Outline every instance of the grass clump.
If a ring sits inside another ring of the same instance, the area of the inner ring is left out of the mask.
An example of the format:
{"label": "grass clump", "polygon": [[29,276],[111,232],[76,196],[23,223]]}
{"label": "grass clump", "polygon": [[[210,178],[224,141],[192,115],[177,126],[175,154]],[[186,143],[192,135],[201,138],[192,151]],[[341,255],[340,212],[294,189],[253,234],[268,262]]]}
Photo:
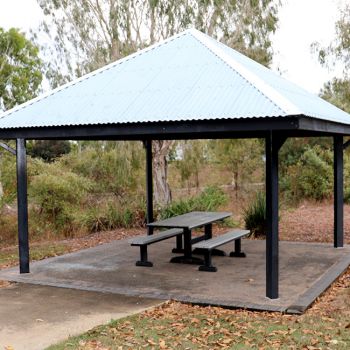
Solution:
{"label": "grass clump", "polygon": [[82,227],[86,228],[91,233],[101,231],[111,230],[122,227],[126,228],[143,226],[145,222],[145,205],[143,201],[137,201],[126,204],[121,203],[116,200],[111,200],[106,204],[92,205],[83,212],[79,220]]}
{"label": "grass clump", "polygon": [[256,237],[259,236],[266,236],[267,231],[266,216],[266,200],[265,195],[261,192],[257,192],[257,193],[254,199],[244,210],[243,217],[245,224],[245,228],[251,231],[251,235]]}
{"label": "grass clump", "polygon": [[215,186],[205,188],[200,194],[199,194],[190,198],[172,202],[170,205],[162,210],[161,211],[160,215],[162,219],[184,214],[193,211],[214,211],[228,202],[228,197],[223,190]]}

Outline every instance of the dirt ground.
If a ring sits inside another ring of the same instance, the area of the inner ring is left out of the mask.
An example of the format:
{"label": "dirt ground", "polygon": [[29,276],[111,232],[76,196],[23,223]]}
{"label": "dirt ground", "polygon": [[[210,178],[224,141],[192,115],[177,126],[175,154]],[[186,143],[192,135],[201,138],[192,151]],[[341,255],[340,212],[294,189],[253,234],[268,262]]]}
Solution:
{"label": "dirt ground", "polygon": [[[333,242],[333,222],[334,218],[333,207],[333,203],[326,202],[322,203],[316,203],[304,202],[295,209],[281,210],[280,225],[280,239],[284,240],[312,242]],[[345,241],[348,245],[350,242],[350,205],[344,205],[344,235]]]}

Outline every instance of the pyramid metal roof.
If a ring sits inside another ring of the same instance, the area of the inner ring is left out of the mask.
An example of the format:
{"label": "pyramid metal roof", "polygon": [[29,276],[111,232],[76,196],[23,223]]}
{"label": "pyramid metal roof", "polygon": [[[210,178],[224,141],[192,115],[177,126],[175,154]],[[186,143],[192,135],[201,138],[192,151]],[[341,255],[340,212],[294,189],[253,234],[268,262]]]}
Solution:
{"label": "pyramid metal roof", "polygon": [[194,29],[190,29],[117,61],[12,109],[2,114],[0,121],[0,129],[68,126],[136,123],[221,120],[274,117],[303,116],[344,124],[350,124],[350,115],[315,95],[308,92],[254,61],[206,35]]}

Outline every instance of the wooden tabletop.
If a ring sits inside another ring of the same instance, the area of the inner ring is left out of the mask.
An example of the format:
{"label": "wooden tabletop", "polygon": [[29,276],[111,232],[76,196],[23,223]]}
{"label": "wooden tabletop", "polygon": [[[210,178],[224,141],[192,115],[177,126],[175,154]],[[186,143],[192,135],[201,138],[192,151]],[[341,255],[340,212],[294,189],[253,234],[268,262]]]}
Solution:
{"label": "wooden tabletop", "polygon": [[155,222],[147,224],[147,226],[152,227],[180,228],[194,229],[195,228],[209,224],[216,221],[224,219],[232,215],[232,213],[228,212],[207,212],[196,211],[177,216]]}

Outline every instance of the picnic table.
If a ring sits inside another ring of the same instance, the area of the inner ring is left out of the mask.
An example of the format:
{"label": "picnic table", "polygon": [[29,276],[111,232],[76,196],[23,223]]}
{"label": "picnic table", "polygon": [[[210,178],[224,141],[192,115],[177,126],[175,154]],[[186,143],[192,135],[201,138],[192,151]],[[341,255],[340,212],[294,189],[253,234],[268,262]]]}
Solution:
{"label": "picnic table", "polygon": [[[207,240],[212,238],[212,223],[222,220],[232,215],[230,212],[204,212],[196,211],[177,216],[147,224],[147,226],[154,228],[183,228],[183,249],[182,246],[182,239],[181,235],[176,237],[177,241],[176,247],[172,252],[179,253],[183,253],[183,255],[172,258],[171,262],[190,264],[203,264],[203,259],[193,257],[192,244],[196,243],[202,240]],[[200,227],[204,227],[204,235],[192,238],[192,230]],[[224,255],[224,252],[218,250],[214,253],[218,255]]]}

